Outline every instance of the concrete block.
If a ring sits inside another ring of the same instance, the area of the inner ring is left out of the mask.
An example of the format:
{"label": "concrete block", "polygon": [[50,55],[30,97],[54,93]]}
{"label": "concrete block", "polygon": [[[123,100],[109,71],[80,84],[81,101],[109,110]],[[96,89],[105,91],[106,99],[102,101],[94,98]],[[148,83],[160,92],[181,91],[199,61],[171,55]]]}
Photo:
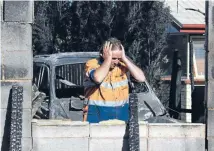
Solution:
{"label": "concrete block", "polygon": [[22,128],[23,126],[22,132],[22,136],[25,137],[31,137],[32,135],[32,128],[31,124],[32,118],[31,113],[31,109],[23,109],[23,123]]}
{"label": "concrete block", "polygon": [[214,110],[209,110],[208,108],[208,114],[207,129],[207,136],[210,137],[214,137],[214,119],[213,121],[214,117]]}
{"label": "concrete block", "polygon": [[[2,22],[1,25],[1,43],[2,41],[1,49],[3,53],[5,50],[12,51],[32,51],[32,26],[29,24],[23,24],[16,22]],[[16,16],[15,14],[14,16]],[[15,56],[14,54],[13,56]],[[28,57],[30,57],[29,55]]]}
{"label": "concrete block", "polygon": [[89,137],[89,126],[88,122],[84,122],[67,120],[33,120],[32,123],[32,136],[35,138],[69,138],[76,137],[74,138],[83,137]]}
{"label": "concrete block", "polygon": [[32,142],[32,138],[30,136],[29,138],[23,137],[22,140],[22,151],[31,151],[33,146]]}
{"label": "concrete block", "polygon": [[3,19],[3,1],[0,1],[0,20],[2,23]]}
{"label": "concrete block", "polygon": [[3,63],[4,68],[3,69],[4,75],[5,80],[13,80],[28,79],[32,79],[33,75],[33,64],[32,57],[33,59],[32,52],[30,51],[4,51],[2,65]]}
{"label": "concrete block", "polygon": [[33,138],[33,151],[88,151],[88,138]]}
{"label": "concrete block", "polygon": [[[90,124],[90,137],[97,137],[95,138],[99,137],[103,137],[110,138],[110,137],[115,138],[121,138],[125,136],[125,137],[127,136],[126,129],[126,125],[124,124]],[[147,137],[148,132],[147,127],[147,125],[145,124],[139,124],[139,127],[140,137]]]}
{"label": "concrete block", "polygon": [[120,137],[121,138],[125,136],[126,130],[126,125],[124,124],[90,124],[90,137],[108,137],[106,138],[112,137],[116,138]]}
{"label": "concrete block", "polygon": [[1,59],[0,61],[0,68],[1,72],[0,73],[0,77],[1,79],[0,80],[4,79],[3,78],[2,74],[3,75],[2,63]]}
{"label": "concrete block", "polygon": [[[10,134],[10,121],[11,123],[10,118],[10,112],[6,112],[8,111],[5,109],[0,109],[1,121],[0,126],[1,124],[0,130],[1,134],[0,132],[0,137],[8,137]],[[23,109],[23,113],[22,117],[23,121],[22,122],[22,137],[31,137],[31,109]]]}
{"label": "concrete block", "polygon": [[208,97],[207,104],[208,108],[214,108],[214,99],[213,101],[214,95],[214,80],[210,81],[209,80],[208,89]]}
{"label": "concrete block", "polygon": [[[210,50],[208,58],[208,65],[209,63],[208,68],[208,76],[209,82],[214,80],[214,45],[212,44],[210,46],[212,45],[212,48],[208,49]],[[212,43],[214,42],[210,42]]]}
{"label": "concrete block", "polygon": [[23,81],[11,82],[13,81],[9,82],[8,81],[6,82],[1,81],[0,83],[1,85],[1,108],[4,109],[8,108],[8,104],[9,105],[11,104],[11,100],[9,100],[10,94],[11,93],[13,93],[9,91],[12,89],[12,86],[17,84],[21,86],[23,86],[23,108],[28,108],[28,109],[32,108],[32,100],[31,96],[32,86],[32,81],[30,80],[21,80]]}
{"label": "concrete block", "polygon": [[[127,139],[117,138],[90,138],[89,143],[89,151],[129,151],[128,148],[128,141]],[[145,138],[140,138],[140,151],[147,151],[147,139]]]}
{"label": "concrete block", "polygon": [[193,138],[193,137],[200,138],[205,138],[205,125],[203,124],[195,124],[191,123],[189,124],[185,123],[179,124],[167,124],[163,123],[165,124],[149,124],[148,127],[149,125],[148,131],[149,129],[149,138],[154,137],[163,138],[161,137],[167,138],[165,137],[174,138],[190,137]]}
{"label": "concrete block", "polygon": [[213,151],[214,149],[214,138],[212,138],[208,137],[208,151]]}
{"label": "concrete block", "polygon": [[149,138],[148,143],[148,151],[182,151],[205,151],[205,142],[203,138],[176,138],[170,138],[172,139],[166,138]]}
{"label": "concrete block", "polygon": [[[18,21],[21,22],[28,22],[32,23],[33,21],[33,1],[5,1],[4,8],[4,21],[14,22]],[[15,14],[17,15],[14,15]]]}

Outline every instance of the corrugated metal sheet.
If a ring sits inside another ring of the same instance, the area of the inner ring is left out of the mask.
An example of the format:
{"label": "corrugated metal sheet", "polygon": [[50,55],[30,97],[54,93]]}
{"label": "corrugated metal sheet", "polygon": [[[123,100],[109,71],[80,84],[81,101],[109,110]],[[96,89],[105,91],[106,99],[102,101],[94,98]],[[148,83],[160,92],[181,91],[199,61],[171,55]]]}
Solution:
{"label": "corrugated metal sheet", "polygon": [[195,11],[187,10],[185,9],[188,8],[198,9],[202,12],[205,13],[205,1],[203,0],[165,0],[165,4],[170,7],[171,14],[173,17],[175,22],[182,27],[183,24],[205,24],[205,17],[204,15],[200,13]]}
{"label": "corrugated metal sheet", "polygon": [[[57,76],[62,77],[62,78],[71,82],[77,85],[83,86],[84,71],[84,67],[85,63],[81,63],[79,64],[69,64],[61,65],[56,67],[56,71],[55,71]],[[61,83],[60,81],[55,81],[56,85],[56,89],[69,88],[69,86]]]}

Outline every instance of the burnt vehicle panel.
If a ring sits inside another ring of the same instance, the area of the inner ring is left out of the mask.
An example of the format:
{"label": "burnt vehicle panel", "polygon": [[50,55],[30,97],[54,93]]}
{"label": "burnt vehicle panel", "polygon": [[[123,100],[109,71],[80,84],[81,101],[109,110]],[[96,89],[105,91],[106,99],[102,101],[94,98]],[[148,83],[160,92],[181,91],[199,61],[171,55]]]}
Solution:
{"label": "burnt vehicle panel", "polygon": [[[34,90],[37,89],[37,93],[41,93],[44,95],[37,95],[43,97],[43,99],[40,97],[35,97],[33,101],[33,118],[50,119],[70,119],[74,121],[83,121],[82,112],[84,101],[84,88],[83,84],[84,74],[84,66],[87,60],[94,58],[98,58],[99,56],[98,52],[71,52],[69,53],[63,53],[47,55],[39,55],[34,57],[34,78],[33,76]],[[152,123],[155,122],[169,123],[174,122],[179,122],[179,121],[169,118],[166,110],[149,85],[147,81],[142,83],[135,83],[138,97],[139,101],[138,109],[139,115],[139,120],[145,120]]]}

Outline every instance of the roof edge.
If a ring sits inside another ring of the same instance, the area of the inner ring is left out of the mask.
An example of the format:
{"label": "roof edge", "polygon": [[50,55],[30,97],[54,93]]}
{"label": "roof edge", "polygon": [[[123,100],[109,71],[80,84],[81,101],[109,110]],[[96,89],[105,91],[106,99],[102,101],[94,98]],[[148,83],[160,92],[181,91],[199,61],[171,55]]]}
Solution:
{"label": "roof edge", "polygon": [[184,24],[183,23],[182,28],[191,29],[189,28],[194,29],[205,29],[205,24]]}
{"label": "roof edge", "polygon": [[173,22],[180,28],[182,28],[182,24],[173,16],[171,14],[172,22]]}
{"label": "roof edge", "polygon": [[180,33],[189,33],[200,34],[204,34],[205,32],[205,30],[201,29],[203,30],[200,30],[196,29],[198,30],[194,29],[193,30],[191,29],[182,29],[181,28]]}

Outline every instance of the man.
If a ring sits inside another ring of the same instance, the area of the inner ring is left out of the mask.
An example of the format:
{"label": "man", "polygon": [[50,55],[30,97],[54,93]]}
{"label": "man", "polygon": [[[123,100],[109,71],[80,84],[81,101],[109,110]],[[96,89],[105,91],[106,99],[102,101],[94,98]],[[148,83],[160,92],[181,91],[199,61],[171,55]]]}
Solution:
{"label": "man", "polygon": [[115,119],[126,121],[128,120],[128,109],[129,89],[128,85],[127,72],[131,72],[130,73],[136,81],[142,82],[145,81],[145,77],[143,71],[139,68],[131,61],[126,57],[125,53],[124,48],[119,40],[115,38],[109,38],[104,44],[100,52],[100,58],[90,60],[86,63],[85,68],[85,78],[84,82],[85,88],[85,97],[87,100],[87,105],[84,109],[85,113],[84,114],[84,121],[88,121],[91,123],[97,123],[104,120]]}

